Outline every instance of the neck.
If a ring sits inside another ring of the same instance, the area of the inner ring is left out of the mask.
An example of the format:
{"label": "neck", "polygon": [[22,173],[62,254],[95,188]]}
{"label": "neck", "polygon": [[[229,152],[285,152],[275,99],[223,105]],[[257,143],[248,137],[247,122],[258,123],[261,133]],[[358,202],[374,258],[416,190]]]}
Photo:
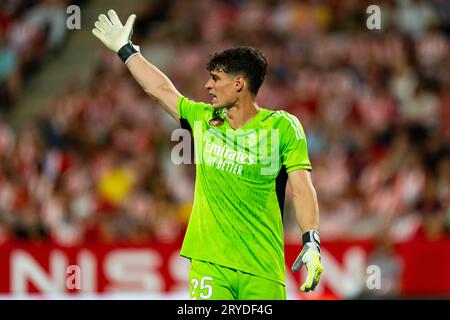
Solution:
{"label": "neck", "polygon": [[237,101],[236,104],[231,107],[227,110],[227,119],[232,128],[235,129],[241,128],[243,126],[253,118],[258,112],[260,108],[254,99],[250,99],[247,101]]}

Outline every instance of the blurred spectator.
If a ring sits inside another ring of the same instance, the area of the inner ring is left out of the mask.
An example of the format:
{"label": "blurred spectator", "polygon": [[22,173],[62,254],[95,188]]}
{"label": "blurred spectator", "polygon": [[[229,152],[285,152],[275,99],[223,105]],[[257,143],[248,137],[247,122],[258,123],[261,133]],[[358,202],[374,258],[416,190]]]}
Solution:
{"label": "blurred spectator", "polygon": [[417,0],[398,0],[397,14],[395,19],[397,22],[399,31],[403,32],[412,36],[419,36],[424,34],[427,30],[436,20],[436,13],[432,8],[429,2]]}
{"label": "blurred spectator", "polygon": [[7,46],[4,30],[0,28],[0,113],[6,111],[16,102],[18,98],[20,93],[22,80],[20,72],[19,63],[13,49]]}
{"label": "blurred spectator", "polygon": [[54,55],[62,48],[68,35],[66,25],[66,8],[68,4],[82,4],[84,0],[69,1],[65,0],[5,0],[0,2],[0,113],[6,112],[20,100],[23,84],[43,64],[50,53]]}
{"label": "blurred spectator", "polygon": [[[432,177],[428,177],[424,191],[417,204],[416,209],[418,213],[422,216],[424,222],[422,228],[419,232],[419,236],[425,237],[431,239],[442,238],[443,236],[450,231],[447,229],[446,212],[444,205],[438,197],[437,188],[437,183]],[[444,199],[448,203],[448,199]]]}
{"label": "blurred spectator", "polygon": [[61,0],[44,0],[29,11],[27,15],[27,20],[30,26],[35,29],[40,31],[45,34],[46,32],[46,46],[49,51],[53,52],[61,47],[65,38],[67,32],[66,23],[67,14],[66,13],[66,5],[67,1]]}

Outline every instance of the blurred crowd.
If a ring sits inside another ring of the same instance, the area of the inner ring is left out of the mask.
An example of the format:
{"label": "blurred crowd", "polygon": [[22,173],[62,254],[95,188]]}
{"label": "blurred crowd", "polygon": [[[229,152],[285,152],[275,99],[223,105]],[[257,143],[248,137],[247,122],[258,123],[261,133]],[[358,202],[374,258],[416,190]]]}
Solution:
{"label": "blurred crowd", "polygon": [[[287,110],[299,118],[307,134],[310,157],[313,165],[312,177],[319,197],[321,238],[325,240],[365,238],[388,234],[397,241],[407,241],[418,237],[436,239],[450,234],[450,3],[446,1],[387,1],[381,4],[381,30],[368,30],[366,25],[368,1],[347,0],[335,1],[218,0],[174,1],[144,1],[137,13],[133,42],[140,45],[143,55],[167,74],[183,95],[199,101],[209,101],[204,85],[209,75],[205,67],[209,57],[213,52],[240,45],[251,45],[261,49],[270,62],[268,76],[258,95],[258,104],[266,108]],[[65,245],[99,242],[175,241],[182,238],[188,220],[193,197],[195,165],[175,165],[171,160],[172,147],[179,142],[170,140],[177,123],[140,89],[119,59],[99,44],[97,48],[98,64],[87,93],[71,81],[65,93],[58,97],[44,115],[16,133],[0,116],[0,242],[15,239],[36,241],[49,240]],[[298,241],[300,237],[288,188],[284,221],[287,240]],[[4,32],[1,60],[20,60],[20,53],[10,54],[13,58],[3,58],[12,47],[4,47],[6,37]],[[20,24],[25,14],[9,23]],[[0,75],[5,74],[2,61]]]}
{"label": "blurred crowd", "polygon": [[71,1],[67,0],[1,0],[0,5],[0,112],[7,111],[16,105],[22,95],[27,80],[38,70],[42,67],[50,56],[54,58],[65,43],[68,34],[66,24],[67,15],[66,11],[68,4],[80,5],[84,0]]}

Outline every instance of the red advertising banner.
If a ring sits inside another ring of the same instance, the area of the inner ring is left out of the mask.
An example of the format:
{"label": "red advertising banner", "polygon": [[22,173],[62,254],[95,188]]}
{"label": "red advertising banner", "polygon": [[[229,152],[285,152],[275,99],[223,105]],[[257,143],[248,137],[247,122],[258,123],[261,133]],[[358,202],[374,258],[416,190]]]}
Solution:
{"label": "red advertising banner", "polygon": [[[8,243],[0,246],[0,295],[7,296],[41,294],[66,294],[73,295],[119,293],[132,293],[153,294],[156,298],[180,292],[181,299],[188,298],[188,280],[189,262],[179,256],[180,243],[135,245],[127,244],[68,247],[61,247],[50,244],[26,244]],[[379,293],[393,284],[388,281],[397,276],[400,296],[450,296],[450,239],[434,241],[414,241],[395,245],[392,252],[381,255],[375,254],[374,245],[371,241],[328,242],[322,244],[322,255],[324,270],[320,283],[314,293],[306,295],[297,293],[301,281],[305,277],[304,273],[292,273],[290,267],[300,251],[300,245],[286,244],[287,296],[292,299],[351,299],[359,297],[365,292]]]}

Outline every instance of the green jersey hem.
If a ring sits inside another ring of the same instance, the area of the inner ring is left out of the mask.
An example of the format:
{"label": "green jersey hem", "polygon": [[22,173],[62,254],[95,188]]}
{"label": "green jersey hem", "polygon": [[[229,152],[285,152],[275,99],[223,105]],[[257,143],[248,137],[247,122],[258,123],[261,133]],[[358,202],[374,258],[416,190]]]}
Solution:
{"label": "green jersey hem", "polygon": [[189,255],[182,253],[179,255],[181,256],[191,260],[193,259],[207,262],[219,265],[224,267],[229,268],[236,270],[256,276],[272,281],[279,283],[285,286],[286,285],[285,280],[286,279],[280,279],[268,276],[269,275],[259,273],[249,270],[243,268],[239,266],[237,266],[212,259],[199,256]]}

